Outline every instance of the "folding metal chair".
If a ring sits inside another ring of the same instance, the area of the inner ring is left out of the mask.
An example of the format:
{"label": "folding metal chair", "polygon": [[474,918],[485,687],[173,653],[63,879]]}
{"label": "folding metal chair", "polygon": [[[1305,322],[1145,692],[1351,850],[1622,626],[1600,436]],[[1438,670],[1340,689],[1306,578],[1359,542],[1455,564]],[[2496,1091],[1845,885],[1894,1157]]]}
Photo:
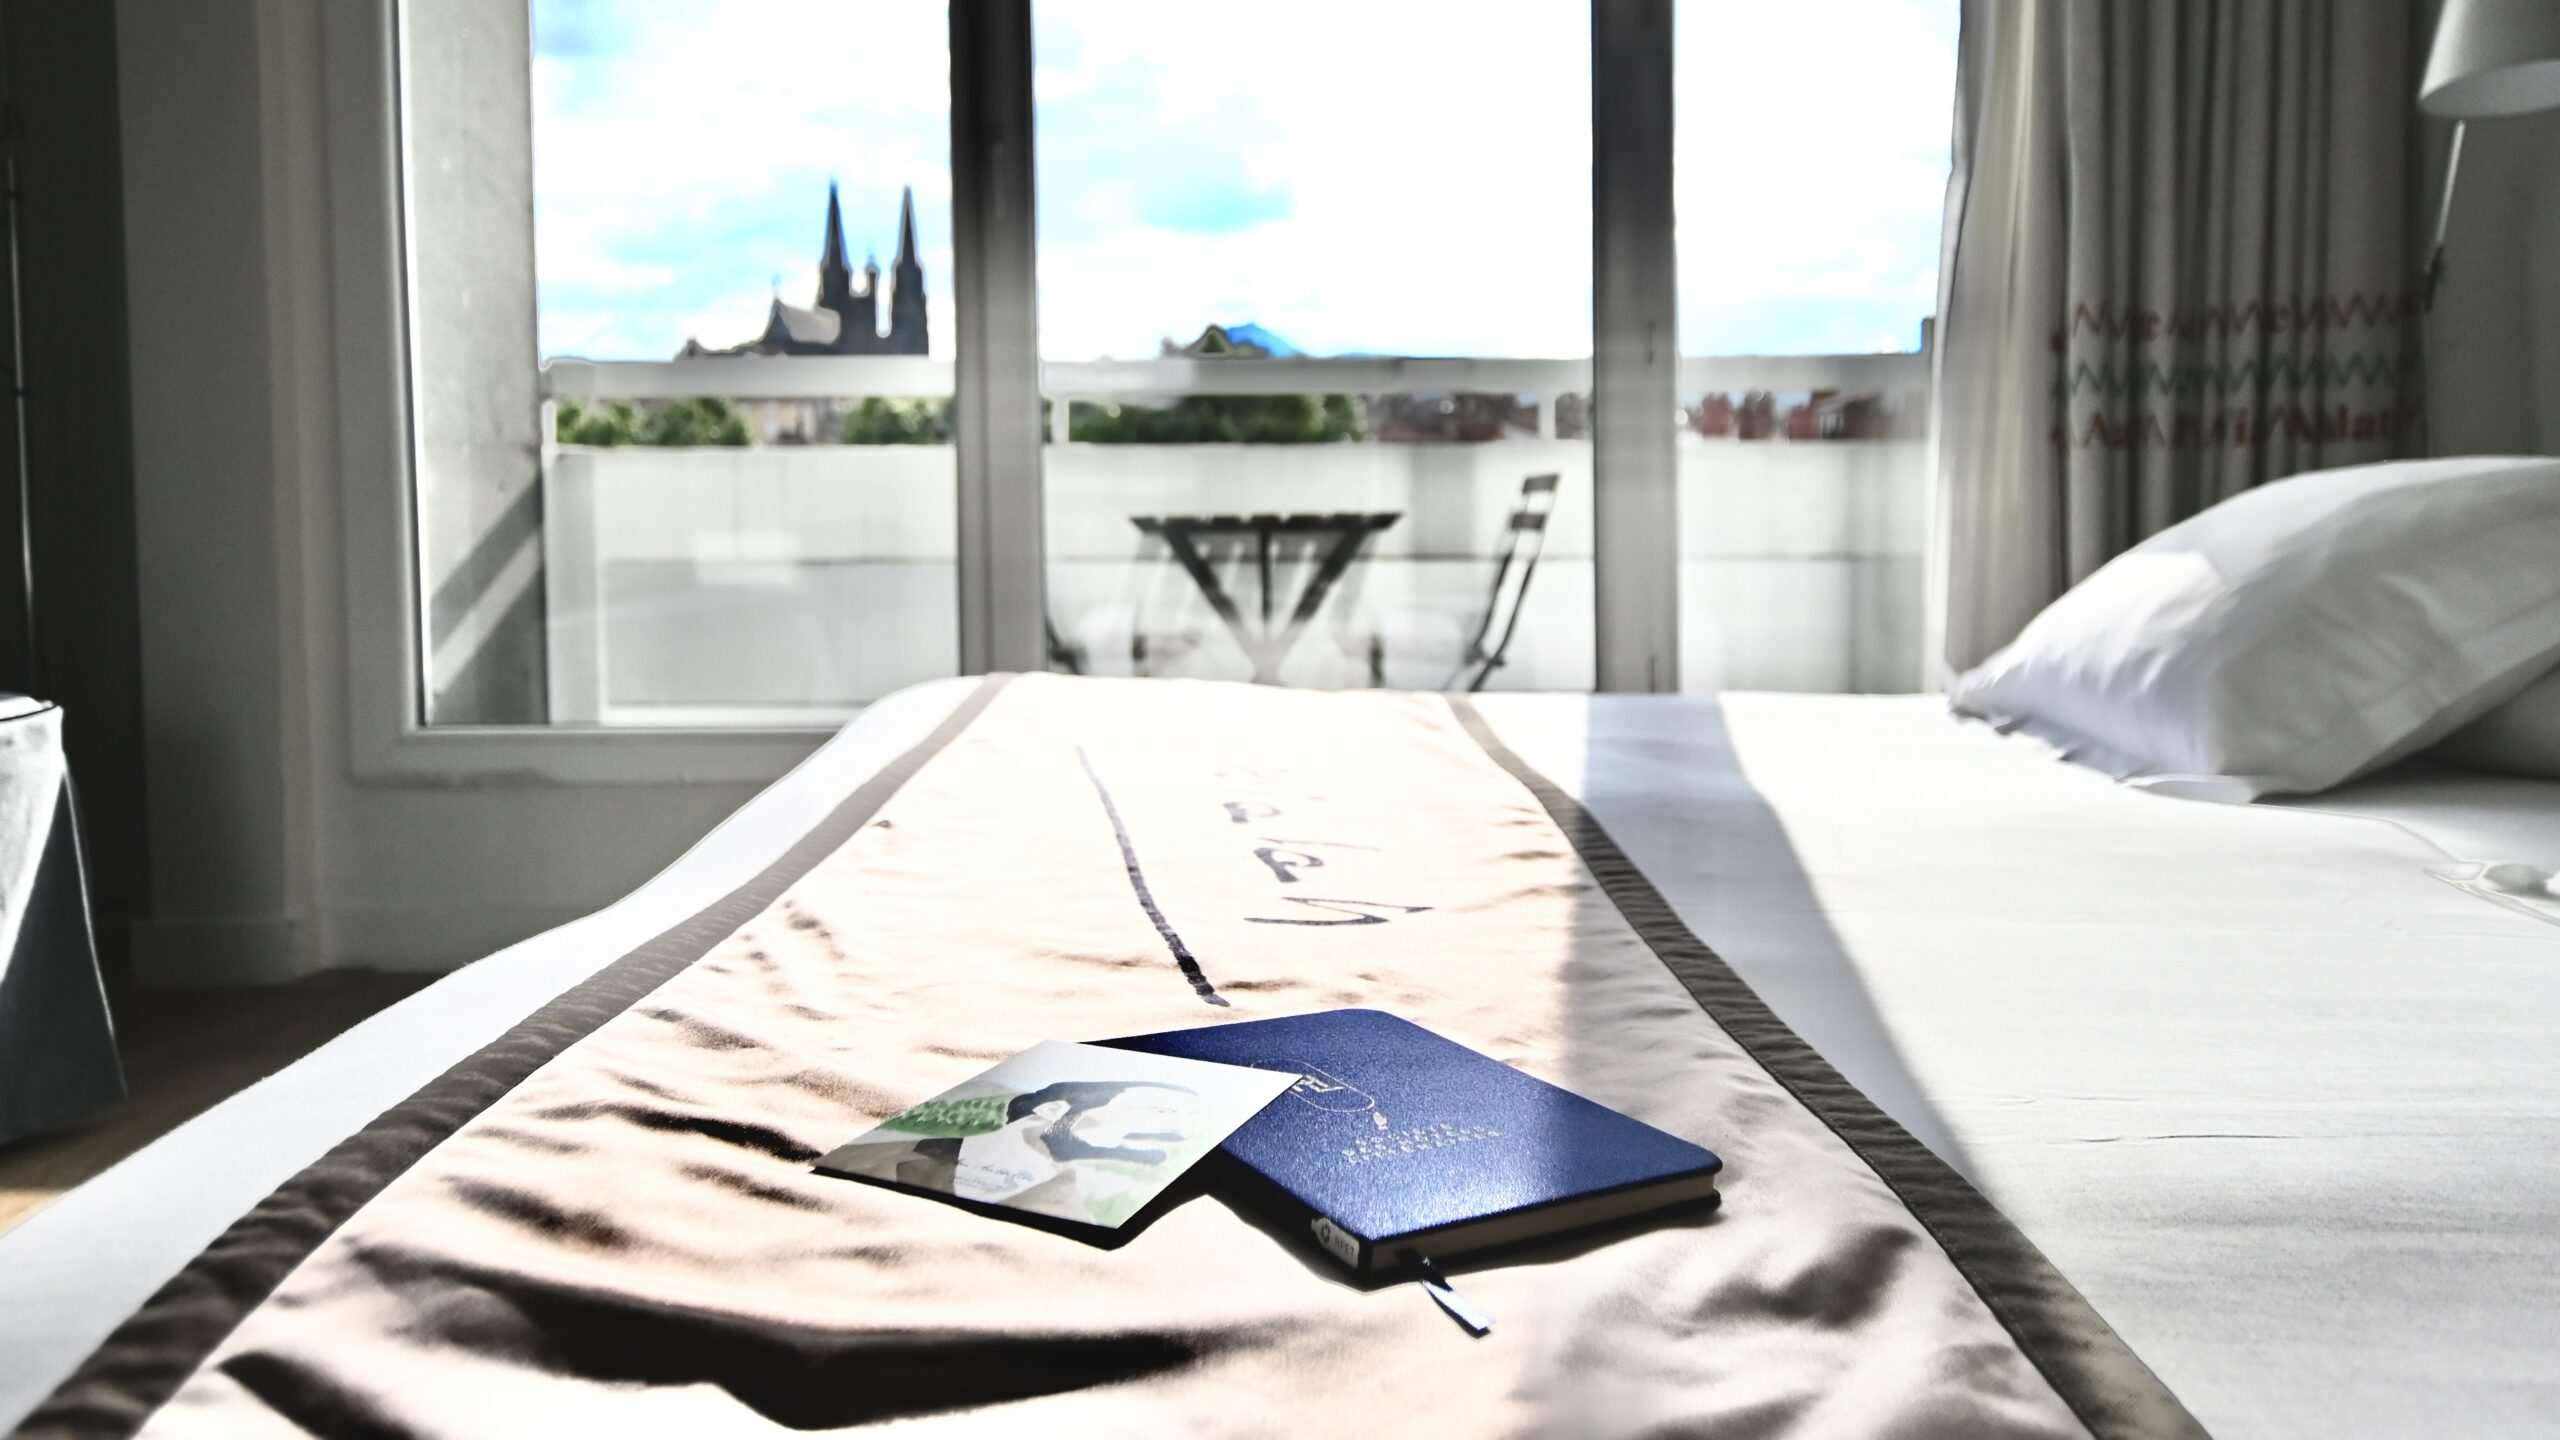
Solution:
{"label": "folding metal chair", "polygon": [[[1555,507],[1560,479],[1558,473],[1528,476],[1523,482],[1518,504],[1507,522],[1487,602],[1456,669],[1442,688],[1451,690],[1480,691],[1493,672],[1503,666],[1518,625],[1522,605],[1545,541],[1549,519]],[[1499,632],[1489,649],[1485,642]]]}

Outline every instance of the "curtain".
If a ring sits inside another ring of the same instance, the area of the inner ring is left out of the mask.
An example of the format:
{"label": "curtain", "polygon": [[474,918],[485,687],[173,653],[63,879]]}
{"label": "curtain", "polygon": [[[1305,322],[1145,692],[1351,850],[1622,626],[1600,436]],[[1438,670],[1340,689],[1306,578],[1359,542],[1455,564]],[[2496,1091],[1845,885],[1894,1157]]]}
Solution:
{"label": "curtain", "polygon": [[2300,471],[2394,458],[2423,448],[2405,176],[2421,48],[2413,46],[2409,0],[1966,0],[1934,369],[1930,647],[1940,680],[1995,651],[2059,593],[2135,542],[2246,488]]}

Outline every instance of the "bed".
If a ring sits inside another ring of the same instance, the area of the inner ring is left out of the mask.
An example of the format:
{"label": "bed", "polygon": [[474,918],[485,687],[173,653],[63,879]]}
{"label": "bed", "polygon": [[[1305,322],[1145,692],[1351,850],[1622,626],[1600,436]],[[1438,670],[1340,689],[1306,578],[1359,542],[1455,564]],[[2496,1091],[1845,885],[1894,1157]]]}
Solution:
{"label": "bed", "polygon": [[[2560,1369],[2550,1361],[2552,1297],[2560,1288],[2560,1046],[2560,918],[2462,888],[2465,861],[2560,868],[2560,785],[2406,765],[2310,802],[2230,806],[2144,794],[1948,713],[1940,699],[1732,694],[1717,698],[1477,696],[1473,720],[1523,765],[1581,804],[1688,927],[1855,1090],[1996,1204],[2207,1430],[2223,1435],[2522,1435],[2560,1428]],[[649,884],[613,907],[461,970],[182,1128],[0,1237],[0,1424],[22,1418],[227,1225],[346,1137],[614,957],[641,947],[769,865],[985,691],[951,680],[884,700]],[[1757,1433],[1840,1428],[1844,1415],[1794,1410],[1735,1419]],[[1071,1432],[1098,1413],[1068,1408],[1024,1416]],[[1547,1409],[1543,1427],[1570,1434],[1585,1411]],[[1044,685],[1222,687],[1041,679]]]}

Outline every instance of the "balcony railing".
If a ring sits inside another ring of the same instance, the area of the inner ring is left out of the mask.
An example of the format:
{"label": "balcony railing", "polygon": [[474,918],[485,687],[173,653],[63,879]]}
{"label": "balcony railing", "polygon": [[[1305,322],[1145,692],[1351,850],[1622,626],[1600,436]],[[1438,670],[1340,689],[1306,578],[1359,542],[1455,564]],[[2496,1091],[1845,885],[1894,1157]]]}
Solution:
{"label": "balcony railing", "polygon": [[[556,721],[712,723],[837,715],[902,684],[950,672],[956,631],[955,465],[946,446],[805,444],[701,449],[546,447],[543,473],[551,717]],[[1156,406],[1199,395],[1511,396],[1535,419],[1485,443],[1095,445],[1071,441],[1068,403],[1055,403],[1045,472],[1048,603],[1057,626],[1104,670],[1129,668],[1131,632],[1147,625],[1140,592],[1162,596],[1169,566],[1130,527],[1138,514],[1396,510],[1405,520],[1377,538],[1321,638],[1305,643],[1308,683],[1360,683],[1359,644],[1396,612],[1463,610],[1485,594],[1492,547],[1525,474],[1561,473],[1562,500],[1501,688],[1583,689],[1591,679],[1591,448],[1559,419],[1591,385],[1588,361],[1393,357],[1269,359],[1226,356],[1044,365],[1052,401]],[[1681,362],[1680,391],[1696,422],[1681,444],[1683,685],[1688,689],[1900,690],[1917,686],[1925,461],[1908,423],[1879,438],[1823,439],[1741,427],[1734,444],[1709,435],[1707,396],[1870,397],[1907,419],[1921,413],[1929,377],[1921,355],[1692,358]],[[658,362],[551,361],[542,371],[547,399],[580,403],[693,399],[832,402],[950,395],[951,364],[908,357],[721,357]],[[1448,658],[1417,655],[1389,683],[1438,684]],[[1237,668],[1210,648],[1192,658],[1202,674]]]}
{"label": "balcony railing", "polygon": [[[1189,395],[1410,394],[1480,393],[1552,396],[1589,391],[1592,371],[1589,360],[1403,357],[1285,358],[1210,356],[1121,361],[1044,362],[1043,392],[1054,397],[1139,403]],[[549,398],[582,400],[662,400],[708,396],[767,399],[949,396],[953,391],[953,363],[917,357],[741,356],[634,362],[555,359],[542,366],[545,393]],[[1829,391],[1924,396],[1928,385],[1926,357],[1918,354],[1684,357],[1678,370],[1681,393]]]}

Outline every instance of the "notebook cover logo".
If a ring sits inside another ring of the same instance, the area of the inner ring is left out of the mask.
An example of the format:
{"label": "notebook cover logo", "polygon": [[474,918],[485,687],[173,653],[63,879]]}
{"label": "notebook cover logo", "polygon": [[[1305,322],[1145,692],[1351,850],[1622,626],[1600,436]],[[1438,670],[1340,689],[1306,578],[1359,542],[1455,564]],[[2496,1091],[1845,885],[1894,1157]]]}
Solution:
{"label": "notebook cover logo", "polygon": [[1286,1093],[1317,1109],[1332,1112],[1356,1112],[1375,1109],[1378,1103],[1369,1093],[1331,1073],[1301,1061],[1284,1059],[1257,1063],[1258,1068],[1297,1073],[1300,1078]]}

